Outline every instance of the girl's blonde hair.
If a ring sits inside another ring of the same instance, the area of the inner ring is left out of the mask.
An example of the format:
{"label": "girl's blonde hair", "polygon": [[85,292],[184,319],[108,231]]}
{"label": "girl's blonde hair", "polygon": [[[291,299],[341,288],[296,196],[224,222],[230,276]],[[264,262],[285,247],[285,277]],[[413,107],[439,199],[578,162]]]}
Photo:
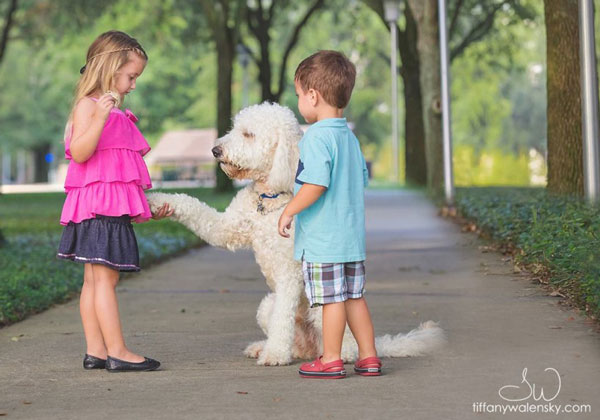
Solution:
{"label": "girl's blonde hair", "polygon": [[129,53],[132,52],[147,61],[148,57],[145,51],[137,40],[120,31],[109,31],[100,35],[90,46],[87,53],[86,63],[80,70],[81,76],[76,86],[75,93],[65,131],[65,139],[70,131],[74,108],[80,100],[96,91],[105,92],[111,90],[114,86],[114,82],[115,76],[118,70],[129,61]]}

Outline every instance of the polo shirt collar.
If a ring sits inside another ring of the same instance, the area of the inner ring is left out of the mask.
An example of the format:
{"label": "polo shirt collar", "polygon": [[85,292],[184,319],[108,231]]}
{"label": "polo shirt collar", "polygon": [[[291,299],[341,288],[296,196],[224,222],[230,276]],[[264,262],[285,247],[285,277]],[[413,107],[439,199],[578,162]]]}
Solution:
{"label": "polo shirt collar", "polygon": [[347,122],[346,118],[328,118],[316,122],[312,124],[310,128],[317,127],[347,127]]}

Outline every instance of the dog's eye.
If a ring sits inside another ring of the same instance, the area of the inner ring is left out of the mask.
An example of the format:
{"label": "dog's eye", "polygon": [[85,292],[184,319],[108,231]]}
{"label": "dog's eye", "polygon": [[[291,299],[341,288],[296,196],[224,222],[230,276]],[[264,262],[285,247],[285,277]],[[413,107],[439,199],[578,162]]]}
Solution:
{"label": "dog's eye", "polygon": [[247,131],[243,131],[242,135],[247,139],[254,139],[255,135],[254,134]]}

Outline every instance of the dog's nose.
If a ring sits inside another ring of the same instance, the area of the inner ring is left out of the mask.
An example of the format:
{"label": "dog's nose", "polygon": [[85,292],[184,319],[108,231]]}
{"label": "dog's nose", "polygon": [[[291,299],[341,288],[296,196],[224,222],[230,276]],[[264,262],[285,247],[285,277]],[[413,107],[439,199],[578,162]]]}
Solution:
{"label": "dog's nose", "polygon": [[217,146],[212,149],[212,153],[215,158],[218,158],[222,156],[222,150],[221,146]]}

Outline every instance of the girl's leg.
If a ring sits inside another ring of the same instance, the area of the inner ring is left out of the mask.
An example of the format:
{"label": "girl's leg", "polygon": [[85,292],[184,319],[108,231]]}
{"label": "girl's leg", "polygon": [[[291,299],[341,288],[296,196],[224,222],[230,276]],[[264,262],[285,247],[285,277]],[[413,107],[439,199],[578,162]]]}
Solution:
{"label": "girl's leg", "polygon": [[117,300],[115,289],[119,279],[119,272],[99,264],[92,264],[95,288],[94,300],[96,313],[109,356],[125,361],[137,363],[145,361],[143,357],[132,352],[126,347],[122,333]]}
{"label": "girl's leg", "polygon": [[345,304],[346,313],[348,324],[357,342],[359,350],[359,360],[377,355],[375,347],[374,330],[369,310],[365,298],[360,298],[358,299],[348,299]]}
{"label": "girl's leg", "polygon": [[91,264],[87,263],[84,266],[84,280],[80,296],[80,311],[86,342],[86,353],[102,359],[106,359],[107,351],[103,338],[96,314],[94,299],[95,293],[94,278]]}
{"label": "girl's leg", "polygon": [[323,353],[322,362],[327,363],[341,358],[341,350],[343,337],[346,324],[346,311],[344,302],[340,302],[336,303],[331,303],[323,305],[323,312],[322,316],[323,320],[323,328],[322,332],[323,338]]}

